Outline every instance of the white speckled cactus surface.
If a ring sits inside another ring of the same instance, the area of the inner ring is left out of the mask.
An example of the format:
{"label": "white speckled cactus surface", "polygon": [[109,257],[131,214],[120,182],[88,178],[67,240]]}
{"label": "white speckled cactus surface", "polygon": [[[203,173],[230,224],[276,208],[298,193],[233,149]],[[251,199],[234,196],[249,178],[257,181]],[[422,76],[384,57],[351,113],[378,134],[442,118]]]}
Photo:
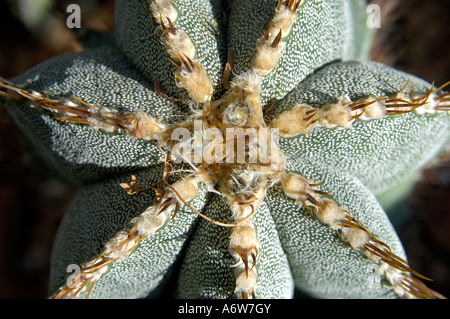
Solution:
{"label": "white speckled cactus surface", "polygon": [[295,289],[317,298],[433,298],[440,295],[426,287],[427,278],[411,269],[399,239],[381,205],[384,198],[399,196],[417,171],[437,155],[449,138],[450,94],[412,75],[366,60],[371,32],[364,2],[355,0],[173,0],[117,0],[115,46],[86,49],[82,52],[54,57],[14,79],[0,81],[1,102],[33,147],[34,153],[57,175],[80,188],[60,226],[53,248],[49,298],[131,298],[158,297],[170,281],[174,298],[292,298]]}

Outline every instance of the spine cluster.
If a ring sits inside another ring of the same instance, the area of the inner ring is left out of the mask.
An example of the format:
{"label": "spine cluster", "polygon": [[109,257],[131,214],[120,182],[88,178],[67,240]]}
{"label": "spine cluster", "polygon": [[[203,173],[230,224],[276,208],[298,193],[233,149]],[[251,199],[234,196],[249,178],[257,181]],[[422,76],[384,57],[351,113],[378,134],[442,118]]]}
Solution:
{"label": "spine cluster", "polygon": [[286,46],[282,39],[288,36],[292,26],[298,18],[296,12],[296,11],[302,0],[281,0],[275,11],[275,14],[270,24],[263,37],[256,42],[256,52],[252,61],[252,69],[256,74],[264,76],[269,74],[278,64],[280,58],[284,51]]}
{"label": "spine cluster", "polygon": [[235,294],[240,297],[247,299],[250,295],[254,300],[256,297],[257,286],[256,282],[257,278],[257,274],[255,266],[258,253],[258,247],[259,243],[257,239],[256,231],[252,220],[247,220],[247,221],[231,229],[229,249],[230,252],[237,262],[235,265],[235,275],[236,281]]}
{"label": "spine cluster", "polygon": [[[174,215],[184,203],[178,198],[182,197],[186,201],[190,201],[197,195],[198,187],[197,183],[193,177],[180,180],[172,185],[170,189],[164,192],[156,188],[158,200],[160,200],[158,204],[150,206],[142,213],[130,221],[128,230],[120,231],[104,245],[104,249],[100,256],[88,262],[84,263],[78,276],[57,291],[52,297],[53,299],[68,298],[73,298],[82,292],[87,290],[85,297],[88,298],[96,282],[103,274],[107,272],[110,264],[114,262],[119,262],[127,258],[138,245],[141,240],[154,235],[157,230],[161,228],[169,217],[170,212],[174,211]],[[124,183],[120,185],[130,194],[134,194],[152,187],[145,188],[141,188],[137,185],[135,176],[130,184]]]}
{"label": "spine cluster", "polygon": [[22,99],[30,102],[31,106],[41,111],[43,110],[49,112],[58,120],[88,125],[94,128],[108,132],[115,133],[123,133],[138,138],[149,140],[163,140],[167,126],[156,119],[139,110],[132,112],[121,114],[117,111],[100,105],[91,104],[74,97],[57,99],[47,97],[42,93],[34,91],[27,91],[13,86],[0,80],[0,88],[5,89],[5,92],[0,91],[0,95],[6,95],[18,99]]}
{"label": "spine cluster", "polygon": [[385,278],[393,287],[394,291],[400,296],[406,298],[432,298],[431,293],[423,283],[414,276],[424,279],[428,279],[413,271],[409,266],[406,261],[395,255],[387,245],[376,238],[371,234],[358,222],[353,218],[349,210],[345,207],[339,205],[327,194],[316,189],[319,184],[311,182],[299,175],[290,173],[285,173],[281,179],[281,184],[285,194],[300,203],[309,210],[313,210],[317,218],[323,223],[340,234],[341,238],[348,243],[354,249],[360,251],[366,255],[370,260],[379,265],[379,272],[380,276]]}
{"label": "spine cluster", "polygon": [[153,16],[160,25],[156,29],[162,32],[161,40],[164,45],[176,68],[175,75],[178,80],[178,85],[186,90],[191,98],[198,103],[205,103],[210,101],[213,93],[213,89],[209,78],[204,67],[199,62],[195,61],[195,55],[196,49],[189,36],[186,32],[174,26],[174,23],[178,15],[177,11],[170,0],[150,0],[150,9]]}
{"label": "spine cluster", "polygon": [[[256,44],[256,51],[249,71],[239,75],[230,82],[228,92],[225,97],[213,105],[220,110],[219,118],[224,127],[246,127],[265,128],[260,98],[261,76],[266,76],[277,66],[285,48],[285,43],[280,40],[288,35],[293,24],[297,19],[296,10],[302,1],[288,0],[281,0],[275,11],[274,17],[264,35]],[[269,135],[263,142],[272,149],[272,157],[267,166],[260,163],[238,167],[234,169],[225,177],[221,178],[222,182],[221,190],[228,200],[235,219],[239,220],[254,213],[258,208],[268,187],[269,180],[277,180],[280,172],[284,170],[284,158],[277,149]],[[236,283],[235,294],[242,298],[256,297],[257,291],[257,274],[256,269],[258,248],[259,244],[252,218],[249,218],[231,230],[229,250],[237,261],[235,272]],[[233,65],[230,54],[227,66]],[[231,71],[225,69],[224,79]],[[253,152],[249,148],[248,153]]]}
{"label": "spine cluster", "polygon": [[394,97],[376,97],[370,96],[366,99],[353,102],[347,95],[342,96],[337,103],[325,105],[319,109],[306,104],[296,105],[290,110],[283,113],[274,118],[271,124],[272,127],[279,128],[281,136],[290,137],[301,134],[306,134],[312,131],[316,127],[322,127],[329,128],[340,127],[349,128],[356,119],[365,120],[379,119],[391,115],[400,115],[412,112],[416,112],[418,114],[433,113],[450,110],[450,93],[437,94],[444,86],[436,89],[430,88],[428,92],[424,94],[416,96],[408,95],[404,94],[402,88]]}

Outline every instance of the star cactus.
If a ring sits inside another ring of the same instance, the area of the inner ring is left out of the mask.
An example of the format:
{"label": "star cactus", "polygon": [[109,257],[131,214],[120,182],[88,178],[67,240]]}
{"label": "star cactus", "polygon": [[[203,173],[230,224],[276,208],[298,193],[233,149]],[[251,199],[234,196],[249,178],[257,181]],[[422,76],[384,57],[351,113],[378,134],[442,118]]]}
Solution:
{"label": "star cactus", "polygon": [[381,204],[388,198],[400,197],[418,169],[437,155],[448,139],[450,96],[437,87],[413,76],[366,59],[371,35],[362,1],[284,0],[221,1],[217,0],[137,0],[116,2],[116,46],[90,48],[83,52],[60,56],[41,64],[17,78],[0,82],[2,102],[29,140],[35,152],[53,173],[80,189],[61,224],[54,244],[49,295],[55,298],[83,297],[102,298],[155,297],[165,292],[180,298],[291,298],[295,289],[318,298],[379,298],[396,297],[431,298],[437,295],[424,285],[426,278],[409,267],[402,246]]}

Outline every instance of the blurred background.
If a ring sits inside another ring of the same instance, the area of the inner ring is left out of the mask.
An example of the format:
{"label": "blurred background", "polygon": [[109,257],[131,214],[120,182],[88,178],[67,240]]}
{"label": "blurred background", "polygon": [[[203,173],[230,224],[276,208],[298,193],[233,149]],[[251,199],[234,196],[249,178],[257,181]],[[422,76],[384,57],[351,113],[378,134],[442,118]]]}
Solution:
{"label": "blurred background", "polygon": [[[57,226],[76,191],[56,180],[42,176],[33,168],[32,157],[22,136],[0,107],[0,298],[46,298],[50,253]],[[85,41],[95,32],[114,33],[114,0],[89,0],[81,1],[59,0],[0,0],[0,77],[9,78],[18,75],[35,65],[56,55],[83,50]],[[450,80],[450,0],[380,0],[366,2],[379,4],[381,11],[381,27],[375,31],[371,59],[416,75],[439,86]],[[420,273],[433,279],[427,286],[449,297],[450,290],[450,152],[446,152],[440,158],[425,169],[408,199],[392,209],[396,213],[392,220],[404,245],[411,267]],[[81,29],[70,29],[66,26],[67,6],[74,3],[81,7]]]}

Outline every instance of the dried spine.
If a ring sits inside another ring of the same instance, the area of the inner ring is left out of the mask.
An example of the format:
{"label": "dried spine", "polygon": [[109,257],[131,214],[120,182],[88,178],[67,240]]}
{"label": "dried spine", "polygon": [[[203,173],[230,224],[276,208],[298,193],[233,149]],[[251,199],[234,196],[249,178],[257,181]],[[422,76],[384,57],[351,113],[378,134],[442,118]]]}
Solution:
{"label": "dried spine", "polygon": [[[236,226],[231,229],[229,251],[236,261],[235,267],[235,276],[236,280],[235,293],[237,297],[246,299],[250,297],[256,299],[257,281],[256,264],[259,244],[252,218],[248,218],[242,223]],[[229,179],[224,182],[223,191],[230,205],[235,220],[239,220],[247,216],[253,215],[258,208],[265,194],[267,180],[265,176],[257,172],[247,169],[239,168],[229,174]]]}
{"label": "dried spine", "polygon": [[[218,108],[220,112],[218,122],[226,127],[262,130],[265,126],[260,98],[261,76],[266,75],[276,66],[280,57],[284,50],[285,44],[280,42],[283,35],[282,29],[273,37],[273,30],[269,28],[263,38],[256,43],[256,52],[252,62],[252,69],[237,76],[233,81],[229,82],[232,62],[232,51],[229,55],[229,63],[224,75],[224,82],[229,89],[224,98],[211,105]],[[221,191],[227,199],[232,211],[234,220],[240,220],[245,216],[250,216],[258,209],[268,187],[269,179],[277,180],[279,173],[284,170],[284,157],[273,142],[271,135],[263,135],[257,139],[263,148],[270,149],[269,161],[266,166],[261,159],[255,164],[239,165],[221,177]],[[256,268],[259,244],[252,218],[248,218],[242,223],[232,228],[230,236],[229,251],[236,261],[235,268],[235,295],[240,298],[257,298],[257,273]],[[254,150],[250,146],[245,151],[245,159],[255,157]],[[249,141],[253,140],[252,136],[247,134]],[[244,138],[236,136],[238,140]],[[243,135],[248,133],[243,130]]]}
{"label": "dried spine", "polygon": [[190,58],[186,55],[180,54],[181,65],[173,63],[177,70],[174,74],[178,80],[178,86],[184,88],[189,94],[192,99],[198,103],[205,103],[210,101],[213,93],[213,89],[209,78],[204,67],[200,64],[195,62]]}
{"label": "dried spine", "polygon": [[92,128],[112,133],[120,133],[147,140],[163,140],[167,129],[166,125],[155,118],[139,110],[132,112],[121,114],[116,110],[99,105],[91,104],[75,97],[63,98],[58,99],[46,97],[46,95],[42,93],[34,91],[29,92],[0,81],[0,87],[6,90],[3,94],[13,97],[30,101],[32,107],[50,112],[57,120],[82,124],[91,126]]}
{"label": "dried spine", "polygon": [[279,60],[285,49],[286,45],[280,40],[288,35],[292,26],[297,19],[296,11],[302,0],[281,0],[278,6],[275,10],[275,14],[270,24],[263,37],[256,42],[256,52],[252,61],[252,68],[255,73],[264,76],[269,74],[278,64]]}
{"label": "dried spine", "polygon": [[177,62],[182,62],[181,57],[185,56],[191,59],[194,59],[196,49],[189,36],[182,30],[175,28],[171,20],[167,18],[169,24],[167,26],[163,23],[161,23],[161,29],[163,30],[162,37],[162,41],[166,48],[169,55],[170,55],[171,59]]}
{"label": "dried spine", "polygon": [[[173,211],[174,216],[184,203],[179,199],[179,195],[183,196],[184,201],[190,201],[197,195],[198,185],[195,178],[186,178],[180,180],[172,185],[172,188],[163,192],[161,189],[156,189],[160,203],[150,206],[142,213],[130,221],[128,230],[119,231],[115,236],[105,243],[103,252],[96,258],[82,265],[81,270],[77,277],[71,282],[60,288],[51,298],[56,299],[77,297],[82,291],[87,290],[84,298],[88,298],[96,282],[108,269],[111,263],[123,261],[126,258],[137,248],[140,241],[154,235],[157,230],[161,228],[169,217],[169,213]],[[122,186],[130,194],[135,194],[139,192],[154,187],[141,188],[137,185],[135,176],[133,176],[131,186],[123,182]]]}
{"label": "dried spine", "polygon": [[351,101],[348,95],[343,95],[336,103],[324,105],[320,108],[315,108],[307,104],[294,105],[291,109],[276,116],[271,123],[271,127],[279,128],[281,137],[290,137],[302,134],[309,134],[315,127],[336,128],[334,127],[351,128],[353,122],[357,119],[364,120],[369,120],[380,119],[387,116],[401,115],[414,112],[420,115],[427,113],[428,114],[450,110],[450,93],[445,93],[437,94],[450,82],[436,89],[432,86],[426,93],[417,96],[407,95],[403,92],[406,85],[395,95],[390,97],[384,96],[379,97],[371,96],[361,100],[355,101]]}
{"label": "dried spine", "polygon": [[258,242],[254,225],[252,220],[249,220],[231,229],[229,251],[236,261],[235,268],[235,273],[236,283],[234,292],[238,298],[247,299],[250,295],[254,300],[256,297],[257,285],[256,281],[257,279],[257,275],[255,266],[257,258],[259,242]]}
{"label": "dried spine", "polygon": [[379,265],[379,271],[380,276],[385,278],[392,286],[395,292],[400,296],[406,298],[433,298],[432,294],[424,284],[416,278],[427,279],[410,268],[406,261],[395,255],[387,245],[376,238],[357,221],[354,219],[348,209],[336,203],[329,194],[317,190],[316,187],[320,185],[307,180],[298,174],[286,173],[281,177],[281,184],[285,194],[300,203],[306,208],[311,211],[313,210],[318,220],[339,233],[342,239],[347,242],[354,249],[360,251],[366,255],[368,259]]}
{"label": "dried spine", "polygon": [[188,34],[184,31],[174,26],[174,23],[177,17],[176,10],[170,0],[152,0],[150,3],[150,9],[153,16],[160,25],[156,28],[156,32],[162,30],[162,42],[166,48],[168,53],[171,58],[176,69],[174,73],[178,81],[178,86],[184,88],[195,102],[200,103],[206,103],[210,101],[213,93],[212,85],[205,68],[197,61],[195,61],[195,47]]}
{"label": "dried spine", "polygon": [[174,21],[177,19],[178,15],[177,9],[175,8],[171,2],[171,0],[149,0],[150,11],[151,11],[154,18],[159,24],[168,24],[169,20]]}

